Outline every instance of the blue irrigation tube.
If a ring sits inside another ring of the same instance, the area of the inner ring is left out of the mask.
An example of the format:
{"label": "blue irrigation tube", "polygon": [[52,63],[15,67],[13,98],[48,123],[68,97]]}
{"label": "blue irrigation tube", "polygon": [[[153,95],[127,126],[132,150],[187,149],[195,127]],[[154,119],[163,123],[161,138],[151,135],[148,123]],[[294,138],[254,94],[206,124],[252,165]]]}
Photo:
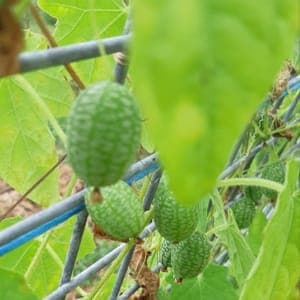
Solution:
{"label": "blue irrigation tube", "polygon": [[[77,200],[80,203],[76,206],[71,208],[62,214],[52,218],[46,221],[45,223],[33,228],[29,227],[29,230],[21,233],[20,235],[13,239],[9,240],[9,234],[5,234],[5,231],[7,231],[11,228],[9,228],[0,232],[0,242],[1,240],[1,234],[4,235],[3,239],[4,241],[0,247],[0,257],[7,253],[29,241],[53,228],[57,226],[71,217],[76,214],[77,214],[85,208],[84,199],[81,195],[81,198]],[[135,174],[133,174],[129,177],[123,180],[129,184],[131,184],[139,180],[158,169],[159,165],[156,161],[147,166],[147,164],[144,169]],[[12,226],[22,226],[22,223],[28,223],[29,218],[24,220]],[[40,214],[45,212],[42,211]],[[137,162],[137,164],[141,162]]]}
{"label": "blue irrigation tube", "polygon": [[85,205],[86,204],[82,203],[80,204],[61,215],[43,224],[11,241],[4,245],[0,247],[0,256],[4,255],[5,254],[31,240],[45,232],[56,226],[57,226],[79,212],[85,208]]}

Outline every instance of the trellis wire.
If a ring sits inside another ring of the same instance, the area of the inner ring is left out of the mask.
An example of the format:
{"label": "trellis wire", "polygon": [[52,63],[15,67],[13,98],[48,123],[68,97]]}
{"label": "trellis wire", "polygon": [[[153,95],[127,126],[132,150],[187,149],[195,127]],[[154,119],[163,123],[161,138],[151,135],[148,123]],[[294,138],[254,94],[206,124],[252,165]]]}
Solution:
{"label": "trellis wire", "polygon": [[[73,215],[84,209],[84,196],[85,190],[73,195],[62,201],[53,205],[47,209],[40,212],[5,229],[0,232],[0,256],[10,251],[24,243],[45,232],[63,222]],[[126,175],[124,181],[132,183],[132,177],[140,179],[140,176],[136,176],[140,171],[145,176],[154,170],[153,168],[149,168],[154,162],[155,168],[159,166],[156,162],[156,158],[152,155],[150,160],[148,157],[132,165],[130,169],[130,176]],[[137,173],[134,172],[136,169]]]}
{"label": "trellis wire", "polygon": [[[55,300],[59,299],[64,296],[70,291],[82,283],[91,276],[95,274],[103,268],[109,264],[117,257],[124,247],[124,244],[119,246],[103,257],[93,264],[91,265],[82,272],[76,276],[69,282],[64,284],[59,287],[46,298],[46,300]],[[155,229],[154,223],[151,223],[145,228],[139,236],[142,240],[143,239],[153,232]]]}
{"label": "trellis wire", "polygon": [[109,300],[116,300],[118,296],[120,290],[124,279],[126,275],[127,270],[132,257],[135,249],[135,246],[133,246],[128,252],[122,262],[120,267],[118,271],[117,278],[113,287]]}
{"label": "trellis wire", "polygon": [[67,254],[67,257],[65,262],[60,284],[61,285],[69,281],[70,281],[75,263],[79,249],[83,234],[88,215],[86,208],[79,213],[77,220],[74,226],[71,240]]}
{"label": "trellis wire", "polygon": [[[120,84],[124,84],[124,82],[125,82],[128,70],[128,64],[127,49],[123,49],[123,51],[118,54],[118,52],[115,58],[116,60],[114,71],[115,81]],[[131,24],[131,20],[130,16],[128,16],[126,21],[124,30],[123,34],[127,36],[130,32]]]}
{"label": "trellis wire", "polygon": [[[27,72],[46,68],[65,64],[86,59],[94,58],[100,56],[124,51],[129,41],[129,35],[121,35],[123,36],[118,36],[95,41],[91,41],[75,44],[53,48],[45,50],[26,52],[19,54],[20,73],[24,73]],[[103,48],[105,53],[101,53],[101,48]]]}
{"label": "trellis wire", "polygon": [[0,244],[1,246],[6,243],[35,228],[46,223],[68,211],[75,208],[83,203],[83,196],[85,191],[83,190],[67,198],[63,201],[54,204],[50,207],[42,211],[35,214],[30,217],[19,222],[5,229],[0,232]]}

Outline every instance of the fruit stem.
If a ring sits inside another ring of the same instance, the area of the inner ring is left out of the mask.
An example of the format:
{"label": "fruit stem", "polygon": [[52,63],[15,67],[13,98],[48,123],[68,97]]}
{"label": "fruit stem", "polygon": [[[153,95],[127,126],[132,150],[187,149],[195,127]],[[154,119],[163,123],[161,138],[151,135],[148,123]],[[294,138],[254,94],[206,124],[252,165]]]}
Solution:
{"label": "fruit stem", "polygon": [[130,239],[126,246],[123,249],[116,259],[115,259],[111,265],[106,271],[99,282],[94,289],[85,299],[86,300],[94,300],[101,299],[100,296],[103,287],[110,277],[117,269],[121,263],[123,259],[127,253],[131,248],[134,245],[135,241],[134,239]]}
{"label": "fruit stem", "polygon": [[279,193],[283,190],[284,186],[285,185],[270,180],[259,178],[253,177],[249,177],[251,178],[232,178],[223,180],[219,180],[217,184],[218,187],[226,187],[240,185],[253,186],[257,186],[267,188],[274,190]]}
{"label": "fruit stem", "polygon": [[15,75],[14,79],[21,89],[25,90],[27,92],[31,95],[31,98],[36,105],[40,108],[47,118],[49,122],[55,131],[57,135],[61,140],[65,148],[66,148],[67,144],[67,139],[65,134],[61,128],[59,124],[48,107],[30,83],[23,76],[19,75]]}

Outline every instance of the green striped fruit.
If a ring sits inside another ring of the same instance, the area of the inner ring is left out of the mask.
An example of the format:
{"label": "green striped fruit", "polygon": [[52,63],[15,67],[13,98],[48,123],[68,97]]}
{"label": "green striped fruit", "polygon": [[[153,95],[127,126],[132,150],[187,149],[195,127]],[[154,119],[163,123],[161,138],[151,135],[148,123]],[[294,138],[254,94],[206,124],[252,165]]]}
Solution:
{"label": "green striped fruit", "polygon": [[255,204],[252,199],[248,198],[249,197],[245,197],[234,203],[231,207],[232,210],[237,224],[240,229],[246,228],[250,226],[255,215]]}
{"label": "green striped fruit", "polygon": [[174,272],[175,278],[179,280],[181,279],[195,277],[201,272],[202,272],[207,265],[209,260],[211,247],[206,237],[203,233],[198,232],[194,232],[189,238],[177,244],[172,245],[171,252],[171,264]]}
{"label": "green striped fruit", "polygon": [[183,240],[190,236],[195,229],[197,225],[200,213],[200,208],[199,203],[191,205],[185,205],[181,203],[176,200],[173,194],[165,184],[160,184],[156,193],[154,200],[154,219],[157,229],[162,236],[166,239],[172,242],[178,242]]}
{"label": "green striped fruit", "polygon": [[168,267],[171,267],[171,244],[168,240],[164,239],[161,246],[159,257],[159,261],[161,262],[162,266],[162,270],[165,271],[166,271]]}
{"label": "green striped fruit", "polygon": [[134,160],[135,154],[138,147],[141,133],[141,122],[138,109],[134,100],[127,88],[116,83],[105,81],[91,86],[81,92],[74,103],[69,116],[67,133],[68,137],[68,158],[75,172],[81,178],[90,186],[103,186],[113,184],[123,176],[130,163]]}
{"label": "green striped fruit", "polygon": [[[284,162],[280,161],[277,161],[277,162],[267,165],[262,172],[262,178],[271,180],[280,183],[284,183],[285,175],[285,166]],[[277,192],[273,190],[267,188],[263,188],[262,191],[265,196],[274,199],[277,197]]]}
{"label": "green striped fruit", "polygon": [[86,207],[94,223],[98,225],[104,232],[119,240],[126,240],[129,238],[133,238],[138,236],[142,229],[144,219],[142,206],[139,200],[131,188],[125,183],[120,181],[114,185],[106,187],[101,190],[103,200],[100,202],[93,202],[92,198],[88,192],[86,199]]}

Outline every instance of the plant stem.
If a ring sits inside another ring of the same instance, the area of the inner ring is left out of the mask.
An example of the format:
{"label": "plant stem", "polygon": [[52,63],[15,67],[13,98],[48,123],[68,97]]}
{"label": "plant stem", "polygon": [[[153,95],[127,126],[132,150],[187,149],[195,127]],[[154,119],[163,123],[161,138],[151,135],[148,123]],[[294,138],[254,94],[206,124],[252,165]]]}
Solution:
{"label": "plant stem", "polygon": [[253,177],[254,178],[232,178],[223,180],[219,180],[217,184],[218,187],[226,187],[238,185],[257,186],[267,188],[280,192],[283,190],[284,186],[285,185],[270,180]]}
{"label": "plant stem", "polygon": [[23,89],[29,93],[31,97],[35,104],[39,105],[38,106],[42,111],[45,115],[58,136],[61,140],[66,149],[67,143],[67,139],[65,134],[61,128],[59,124],[48,107],[41,98],[37,92],[28,81],[24,77],[20,75],[16,75],[14,78],[18,85],[20,85],[22,89]]}
{"label": "plant stem", "polygon": [[100,299],[99,296],[102,290],[102,288],[105,283],[115,271],[121,263],[123,259],[127,253],[131,248],[134,244],[134,239],[131,239],[123,249],[116,259],[115,259],[111,265],[107,270],[99,282],[91,293],[84,299],[87,300],[95,300]]}
{"label": "plant stem", "polygon": [[51,235],[51,232],[48,232],[44,237],[42,242],[40,243],[39,247],[32,260],[25,274],[24,273],[24,278],[25,278],[27,282],[30,276],[31,276],[34,269],[43,251],[46,247],[48,242]]}
{"label": "plant stem", "polygon": [[[64,266],[64,265],[62,261],[55,251],[53,249],[48,243],[46,247],[46,248],[48,252],[52,257],[57,264],[62,270]],[[83,297],[87,295],[87,292],[86,292],[81,288],[79,287],[80,286],[76,287],[77,292]]]}

